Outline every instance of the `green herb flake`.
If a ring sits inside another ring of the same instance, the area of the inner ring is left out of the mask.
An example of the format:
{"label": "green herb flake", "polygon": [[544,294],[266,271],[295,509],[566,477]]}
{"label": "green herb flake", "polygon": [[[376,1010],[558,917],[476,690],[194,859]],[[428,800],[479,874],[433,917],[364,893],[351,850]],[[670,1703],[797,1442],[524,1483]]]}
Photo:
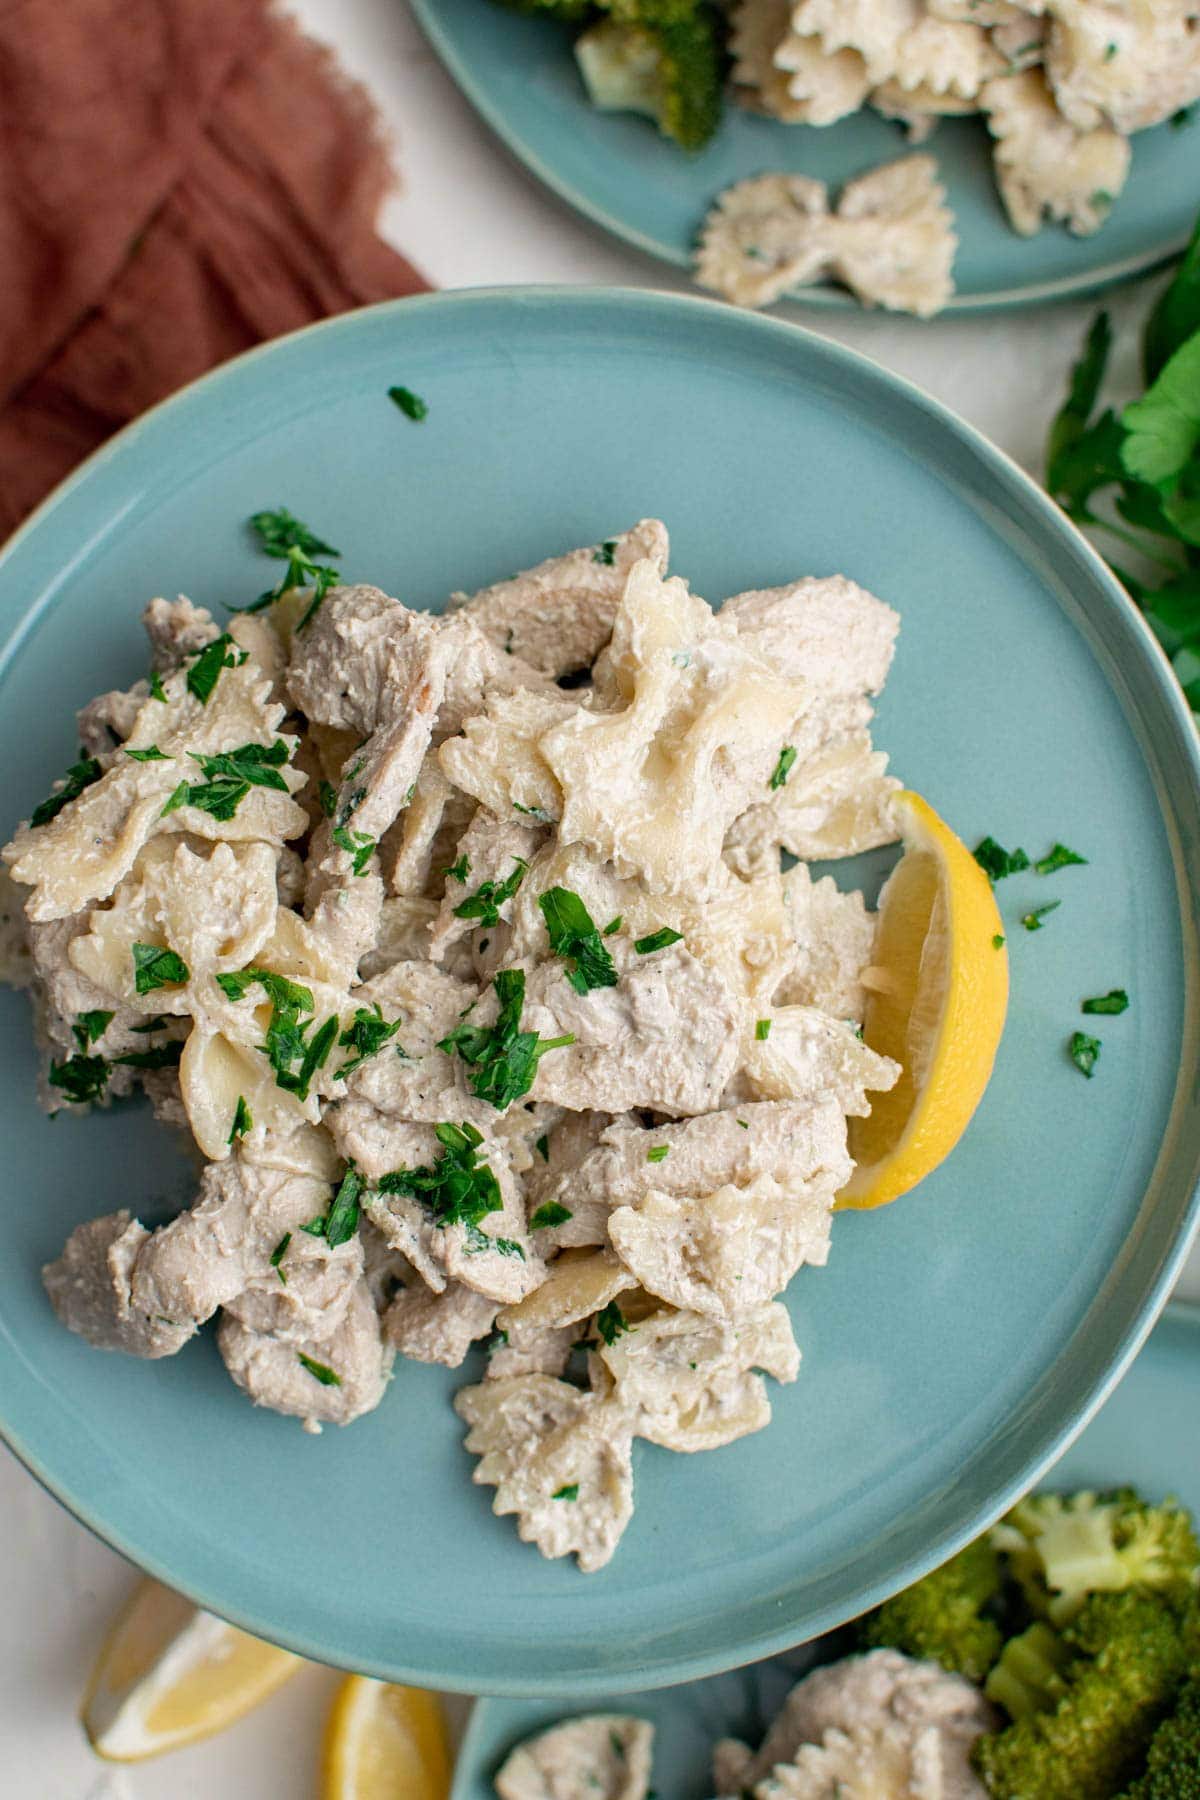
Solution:
{"label": "green herb flake", "polygon": [[535,1032],[520,1031],[520,1016],[524,1001],[525,975],[521,969],[499,971],[492,982],[500,1008],[494,1025],[482,1027],[463,1022],[437,1046],[448,1054],[458,1053],[471,1071],[468,1084],[475,1096],[486,1100],[499,1112],[530,1090],[542,1055],[575,1042],[573,1033],[550,1039],[540,1039]]}
{"label": "green herb flake", "polygon": [[548,1201],[539,1206],[530,1219],[530,1229],[536,1230],[554,1227],[565,1223],[573,1217],[573,1212],[555,1201]]}
{"label": "green herb flake", "polygon": [[1041,929],[1044,918],[1060,906],[1061,902],[1056,900],[1026,912],[1022,917],[1022,923],[1026,931],[1033,932]]}
{"label": "green herb flake", "polygon": [[74,1055],[64,1063],[50,1062],[47,1079],[50,1085],[61,1091],[68,1102],[78,1105],[89,1105],[100,1100],[104,1095],[110,1075],[109,1064],[100,1056]]}
{"label": "green herb flake", "polygon": [[552,1498],[556,1500],[574,1502],[578,1499],[580,1484],[577,1482],[562,1485],[553,1493]]}
{"label": "green herb flake", "polygon": [[352,1055],[335,1071],[335,1079],[343,1080],[366,1060],[380,1051],[399,1031],[401,1022],[399,1018],[389,1023],[383,1017],[380,1005],[377,1001],[370,1009],[360,1007],[355,1011],[352,1024],[341,1033],[337,1041],[339,1047],[351,1049]]}
{"label": "green herb flake", "polygon": [[323,1386],[342,1386],[342,1379],[336,1372],[326,1365],[311,1358],[302,1352],[297,1352],[298,1360],[303,1367]]}
{"label": "green herb flake", "polygon": [[548,1163],[550,1159],[549,1147],[547,1134],[542,1134],[536,1141],[535,1147],[541,1156],[544,1162]]}
{"label": "green herb flake", "polygon": [[186,688],[202,705],[206,705],[224,668],[238,666],[246,660],[246,653],[240,651],[228,633],[223,633],[202,649],[189,665],[186,678]]}
{"label": "green herb flake", "polygon": [[276,1246],[270,1258],[270,1266],[275,1269],[281,1283],[285,1286],[287,1285],[287,1277],[281,1266],[282,1260],[292,1239],[291,1231],[285,1233]]}
{"label": "green herb flake", "polygon": [[136,994],[142,995],[164,986],[177,986],[187,982],[191,976],[187,963],[169,948],[135,941],[131,947]]}
{"label": "green herb flake", "polygon": [[318,787],[318,800],[322,814],[327,818],[333,818],[336,809],[337,797],[337,790],[329,781],[322,779]]}
{"label": "green herb flake", "polygon": [[660,1144],[652,1147],[647,1154],[647,1161],[652,1164],[662,1163],[670,1153],[670,1144]]}
{"label": "green herb flake", "polygon": [[178,1066],[181,1060],[183,1045],[183,1039],[173,1039],[166,1043],[154,1046],[144,1051],[129,1052],[114,1058],[116,1064],[144,1071],[154,1071]]}
{"label": "green herb flake", "polygon": [[163,703],[167,702],[167,696],[160,672],[156,669],[151,672],[149,680],[149,690],[150,698]]}
{"label": "green herb flake", "polygon": [[261,1049],[274,1070],[276,1085],[302,1099],[307,1097],[313,1077],[325,1063],[340,1033],[338,1017],[331,1015],[310,1039],[308,1035],[315,1021],[310,1017],[315,1005],[312,991],[269,970],[251,967],[241,971],[217,974],[214,978],[228,999],[236,1003],[245,997],[250,985],[261,985],[273,1008]]}
{"label": "green herb flake", "polygon": [[669,927],[664,927],[655,932],[634,941],[634,948],[638,955],[650,954],[668,947],[682,940],[683,934]]}
{"label": "green herb flake", "polygon": [[1191,105],[1179,109],[1171,115],[1169,122],[1172,128],[1176,130],[1181,130],[1185,128],[1191,123],[1195,109]]}
{"label": "green herb flake", "polygon": [[236,1104],[230,1131],[226,1142],[231,1146],[239,1139],[245,1136],[253,1127],[253,1119],[244,1096],[239,1095]]}
{"label": "green herb flake", "polygon": [[453,880],[464,885],[470,870],[470,860],[467,854],[463,852],[454,863],[446,867],[444,871],[445,880]]}
{"label": "green herb flake", "polygon": [[129,1027],[131,1033],[139,1035],[148,1035],[167,1028],[171,1022],[165,1015],[157,1015],[152,1018],[140,1024]]}
{"label": "green herb flake", "polygon": [[244,608],[232,609],[251,613],[264,609],[297,588],[311,588],[314,596],[295,629],[302,630],[316,613],[329,589],[341,580],[339,570],[319,563],[314,559],[323,555],[340,556],[340,551],[323,541],[284,508],[271,512],[261,512],[252,516],[250,524],[257,534],[264,553],[288,564],[276,588],[265,592]]}
{"label": "green herb flake", "polygon": [[1074,1064],[1085,1077],[1092,1079],[1101,1048],[1101,1041],[1082,1032],[1077,1031],[1072,1034],[1069,1043],[1069,1053]]}
{"label": "green herb flake", "polygon": [[357,1232],[360,1216],[360,1198],[364,1184],[354,1165],[349,1164],[330,1206],[325,1222],[324,1236],[331,1249],[349,1241]]}
{"label": "green herb flake", "polygon": [[1057,841],[1047,854],[1033,864],[1036,874],[1043,876],[1048,875],[1068,866],[1086,866],[1087,859]]}
{"label": "green herb flake", "polygon": [[749,1122],[738,1117],[737,1122],[738,1126],[745,1130],[749,1130]]}
{"label": "green herb flake", "polygon": [[566,979],[577,993],[584,994],[592,990],[617,985],[618,975],[614,962],[585,904],[578,894],[564,887],[553,887],[539,896],[538,904],[546,923],[551,951],[566,962]]}
{"label": "green herb flake", "polygon": [[376,840],[365,834],[351,832],[343,825],[335,828],[332,833],[332,841],[351,858],[353,875],[357,877],[364,876],[376,847]]}
{"label": "green herb flake", "polygon": [[477,1157],[483,1138],[476,1128],[464,1121],[460,1126],[444,1122],[433,1128],[444,1153],[433,1165],[398,1170],[385,1174],[376,1184],[380,1193],[405,1195],[417,1199],[430,1214],[435,1225],[443,1228],[453,1225],[465,1226],[469,1241],[473,1232],[482,1241],[478,1248],[492,1247],[479,1228],[488,1214],[502,1210],[503,1204],[498,1181],[489,1165]]}
{"label": "green herb flake", "polygon": [[482,928],[493,928],[501,922],[500,908],[516,895],[529,865],[523,858],[515,858],[512,870],[503,881],[485,880],[473,893],[453,908],[454,916],[468,920],[477,920]]}
{"label": "green herb flake", "polygon": [[113,1011],[96,1009],[79,1014],[72,1026],[72,1033],[81,1051],[85,1053],[90,1049],[91,1044],[102,1036],[115,1015]]}
{"label": "green herb flake", "polygon": [[756,1041],[766,1041],[770,1035],[772,1024],[771,1019],[760,1019],[756,1020],[755,1031],[755,1037]]}
{"label": "green herb flake", "polygon": [[140,763],[170,760],[158,746],[151,745],[140,749],[124,746],[124,753],[132,760]]}
{"label": "green herb flake", "polygon": [[285,507],[272,510],[263,510],[251,516],[248,524],[259,538],[261,551],[268,556],[280,560],[288,560],[295,549],[307,556],[314,557],[323,555],[338,556],[342,553],[336,548],[320,539],[307,525],[293,516]]}
{"label": "green herb flake", "polygon": [[595,1325],[600,1337],[607,1346],[612,1346],[621,1336],[625,1335],[631,1330],[617,1302],[612,1299],[595,1317]]}
{"label": "green herb flake", "polygon": [[75,800],[87,788],[99,780],[103,772],[98,759],[87,755],[81,746],[79,760],[70,766],[59,789],[33,809],[30,822],[33,827],[40,827],[50,822],[71,802]]}
{"label": "green herb flake", "polygon": [[1004,946],[1006,941],[1005,935],[1001,933],[995,933],[992,938],[992,946],[996,951]]}
{"label": "green herb flake", "polygon": [[768,783],[769,789],[773,791],[780,789],[785,785],[791,770],[797,758],[797,751],[792,745],[787,745],[781,750],[777,763]]}
{"label": "green herb flake", "polygon": [[608,937],[613,935],[620,929],[622,922],[622,916],[618,915],[602,929],[601,936]]}
{"label": "green herb flake", "polygon": [[1104,995],[1086,999],[1082,1002],[1081,1011],[1088,1015],[1120,1015],[1128,1009],[1130,1003],[1127,992],[1123,989],[1116,988]]}
{"label": "green herb flake", "polygon": [[991,836],[986,836],[976,847],[973,853],[975,860],[983,869],[993,883],[1030,868],[1030,860],[1024,850],[1019,848],[1010,853]]}
{"label": "green herb flake", "polygon": [[413,422],[422,422],[428,415],[428,405],[423,399],[404,386],[394,385],[387,388],[388,396],[403,414]]}
{"label": "green herb flake", "polygon": [[593,563],[605,566],[613,566],[617,547],[617,540],[605,540],[594,550],[592,558]]}

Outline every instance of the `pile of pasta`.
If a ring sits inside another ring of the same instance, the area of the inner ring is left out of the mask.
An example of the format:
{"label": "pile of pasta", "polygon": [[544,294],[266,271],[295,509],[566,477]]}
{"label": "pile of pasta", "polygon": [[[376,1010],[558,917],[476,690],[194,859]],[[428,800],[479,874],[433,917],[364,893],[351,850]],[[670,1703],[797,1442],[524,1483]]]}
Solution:
{"label": "pile of pasta", "polygon": [[868,732],[899,622],[889,607],[841,576],[736,594],[718,612],[667,571],[667,530],[647,520],[618,537],[568,553],[431,615],[365,585],[291,593],[221,629],[187,600],[150,603],[151,676],[81,712],[82,759],[2,853],[11,873],[0,901],[6,975],[30,988],[45,1059],[41,1097],[50,1110],[105,1104],[139,1086],[202,1162],[195,1205],[153,1232],[124,1210],[79,1226],[44,1279],[62,1321],[97,1345],[152,1358],[175,1353],[215,1314],[221,1356],[251,1399],[306,1421],[347,1423],[380,1403],[398,1355],[456,1368],[484,1340],[487,1373],[457,1396],[479,1480],[543,1553],[601,1567],[631,1518],[635,1438],[686,1453],[732,1442],[771,1417],[764,1373],[789,1383],[800,1361],[782,1294],[800,1267],[825,1263],[834,1198],[850,1174],[846,1124],[900,1073],[860,1037],[875,926],[862,898],[807,867],[893,840],[892,779]]}
{"label": "pile of pasta", "polygon": [[[1131,134],[1170,119],[1200,97],[1200,4],[1191,0],[893,0],[736,0],[732,15],[733,89],[746,106],[786,122],[827,126],[867,105],[905,125],[913,142],[926,140],[941,117],[981,114],[993,138],[996,180],[1012,225],[1022,236],[1036,233],[1049,218],[1084,236],[1102,227],[1129,174]],[[727,189],[705,227],[698,259],[699,280],[741,304],[764,305],[790,289],[830,274],[870,303],[930,315],[949,299],[955,240],[931,158],[911,156],[848,185],[833,215],[822,183],[770,174]],[[868,224],[880,238],[873,254]]]}

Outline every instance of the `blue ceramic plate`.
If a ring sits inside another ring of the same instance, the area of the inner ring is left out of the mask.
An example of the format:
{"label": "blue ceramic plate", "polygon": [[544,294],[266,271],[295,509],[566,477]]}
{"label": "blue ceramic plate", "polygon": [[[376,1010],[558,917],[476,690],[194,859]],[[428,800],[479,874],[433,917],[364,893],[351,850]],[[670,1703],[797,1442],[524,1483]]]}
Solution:
{"label": "blue ceramic plate", "polygon": [[[1195,1416],[1200,1400],[1200,1310],[1178,1305],[1169,1309],[1118,1390],[1053,1472],[1053,1487],[1062,1490],[1132,1484],[1156,1499],[1172,1492],[1200,1517],[1200,1436],[1177,1428],[1181,1419]],[[656,1728],[653,1779],[663,1800],[702,1800],[712,1793],[711,1762],[713,1745],[719,1737],[731,1735],[757,1745],[791,1686],[817,1659],[819,1652],[810,1646],[733,1672],[653,1693],[590,1696],[588,1709],[630,1711],[652,1721]],[[496,1800],[491,1777],[516,1742],[568,1715],[561,1700],[482,1700],[475,1706],[459,1755],[451,1800]]]}
{"label": "blue ceramic plate", "polygon": [[[368,311],[277,343],[203,381],[128,431],[61,491],[0,558],[0,763],[9,818],[25,813],[74,753],[70,709],[144,667],[138,614],[147,595],[181,590],[217,610],[273,579],[242,523],[257,508],[284,503],[342,549],[341,568],[425,606],[654,511],[671,523],[674,562],[706,596],[842,568],[900,608],[905,627],[876,733],[901,772],[972,841],[987,830],[1038,855],[1060,836],[1091,860],[1051,880],[1015,879],[1000,891],[1012,933],[1014,992],[1009,1027],[986,1101],[954,1158],[903,1205],[837,1220],[831,1267],[801,1275],[789,1297],[806,1363],[799,1383],[777,1393],[772,1428],[731,1448],[692,1458],[636,1447],[637,1515],[613,1564],[596,1576],[540,1560],[473,1485],[450,1395],[470,1376],[404,1363],[380,1410],[348,1430],[310,1439],[293,1422],[251,1409],[226,1378],[210,1338],[154,1365],[96,1353],[55,1324],[37,1274],[76,1221],[125,1204],[156,1219],[188,1197],[191,1180],[164,1132],[137,1108],[50,1123],[33,1109],[34,1062],[24,1001],[0,995],[0,1127],[7,1193],[0,1286],[0,1411],[12,1443],[57,1494],[134,1559],[240,1623],[316,1657],[439,1686],[529,1692],[667,1683],[786,1647],[860,1609],[974,1533],[1062,1449],[1136,1348],[1185,1249],[1200,1158],[1196,1092],[1196,952],[1179,898],[1200,884],[1200,775],[1192,721],[1147,631],[1088,547],[1027,479],[965,426],[867,362],[789,327],[697,300],[574,291],[447,294]],[[1100,1071],[1084,1081],[1064,1052],[1083,997],[1117,985],[1134,996],[1126,1016],[1103,1021]],[[397,381],[427,397],[429,419],[412,424],[385,397]],[[1017,915],[1054,894],[1064,904],[1036,936],[1021,932]]]}
{"label": "blue ceramic plate", "polygon": [[[717,138],[699,155],[688,156],[660,136],[649,121],[630,114],[601,113],[589,104],[574,61],[571,28],[516,14],[493,0],[410,0],[439,57],[467,98],[512,153],[561,199],[597,224],[657,259],[689,269],[697,229],[719,191],[738,180],[770,170],[804,173],[838,188],[845,180],[906,151],[901,127],[867,110],[828,128],[781,125],[730,104]],[[1147,270],[1182,250],[1200,204],[1200,105],[1183,120],[1135,135],[1131,178],[1101,233],[1081,240],[1054,226],[1027,240],[1012,232],[994,184],[988,133],[980,118],[943,122],[931,142],[957,220],[956,296],[948,310],[963,311],[1027,304],[1083,293]],[[844,291],[815,286],[798,295],[806,305],[857,305]]]}

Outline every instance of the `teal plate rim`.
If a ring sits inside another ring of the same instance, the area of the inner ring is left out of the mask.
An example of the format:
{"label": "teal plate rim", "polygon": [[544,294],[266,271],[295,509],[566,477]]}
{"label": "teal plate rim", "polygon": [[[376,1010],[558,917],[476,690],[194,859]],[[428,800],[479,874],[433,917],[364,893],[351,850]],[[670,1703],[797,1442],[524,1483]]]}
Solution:
{"label": "teal plate rim", "polygon": [[[690,273],[690,259],[669,242],[642,231],[615,212],[606,209],[557,172],[512,125],[505,110],[493,101],[485,84],[477,79],[438,17],[438,0],[408,0],[409,6],[435,53],[461,93],[516,163],[574,213],[654,261]],[[1114,286],[1154,272],[1181,257],[1189,242],[1186,231],[1177,239],[1083,273],[976,294],[955,293],[938,316],[979,315],[1097,295]],[[863,313],[864,307],[853,295],[833,285],[816,284],[784,295],[785,304],[797,307]],[[913,325],[930,323],[909,319]]]}
{"label": "teal plate rim", "polygon": [[[191,383],[124,428],[52,493],[0,550],[0,575],[29,536],[43,529],[61,503],[167,419],[185,425],[196,399],[234,390],[249,368],[257,372],[290,355],[297,340],[324,341],[361,329],[364,319],[405,321],[423,313],[491,305],[606,315],[606,324],[631,311],[653,319],[669,342],[671,321],[706,318],[713,329],[768,341],[775,355],[817,357],[850,387],[880,389],[982,470],[1014,506],[1028,551],[1046,552],[1100,603],[1087,616],[1107,665],[1107,678],[1124,709],[1136,703],[1155,749],[1150,769],[1168,840],[1178,897],[1200,890],[1200,736],[1167,659],[1147,623],[1091,545],[1025,471],[967,421],[869,357],[781,319],[737,311],[707,298],[618,287],[511,286],[454,290],[402,299],[344,314],[259,346]],[[754,1625],[741,1613],[736,1635],[722,1650],[661,1647],[635,1671],[641,1690],[672,1685],[769,1657],[822,1634],[919,1578],[974,1537],[1035,1484],[1079,1435],[1124,1374],[1154,1325],[1200,1226],[1200,1078],[1186,1061],[1177,1082],[1150,1186],[1173,1188],[1179,1223],[1141,1283],[1141,1293],[1111,1342],[1089,1358],[1089,1373],[1063,1411],[1045,1401],[1049,1371],[1038,1382],[1040,1412],[1026,1423],[1028,1444],[1002,1484],[955,1525],[939,1531],[852,1597],[807,1615],[801,1627],[781,1622],[777,1601],[768,1596],[753,1600]],[[0,1415],[0,1436],[42,1485],[96,1535],[142,1569],[242,1628],[314,1660],[352,1668],[383,1679],[472,1694],[485,1688],[473,1671],[389,1654],[360,1656],[345,1643],[314,1641],[304,1627],[246,1611],[233,1596],[212,1592],[210,1569],[196,1576],[138,1548],[136,1532],[116,1525],[90,1500],[75,1496],[14,1424]],[[1183,1019],[1184,1056],[1200,1042],[1200,965],[1196,921],[1183,910],[1184,964],[1190,970]],[[493,1694],[561,1696],[561,1680],[540,1671],[487,1680]],[[574,1696],[613,1691],[613,1668],[596,1668],[582,1660],[570,1683]],[[20,621],[0,656],[2,672],[51,598],[49,594]],[[65,546],[61,563],[70,568],[84,547]],[[1177,787],[1167,788],[1159,762],[1166,758]],[[1190,818],[1186,843],[1179,838],[1179,811]],[[1095,1301],[1078,1328],[1095,1328]]]}

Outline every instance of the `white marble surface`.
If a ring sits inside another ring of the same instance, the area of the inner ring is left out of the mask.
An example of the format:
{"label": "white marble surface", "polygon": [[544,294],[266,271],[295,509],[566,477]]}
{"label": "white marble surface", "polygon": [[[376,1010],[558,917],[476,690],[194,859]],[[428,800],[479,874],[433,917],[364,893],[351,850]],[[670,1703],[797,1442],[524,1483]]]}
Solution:
{"label": "white marble surface", "polygon": [[[0,1449],[0,1513],[5,1551],[0,1629],[0,1800],[286,1800],[306,1800],[316,1792],[316,1756],[323,1719],[337,1677],[322,1669],[306,1670],[259,1712],[216,1741],[128,1772],[109,1772],[89,1755],[74,1716],[86,1670],[114,1609],[133,1581],[130,1568],[73,1521]],[[440,287],[545,282],[678,286],[672,275],[582,223],[532,183],[480,126],[441,71],[401,0],[292,0],[292,9],[371,88],[396,140],[405,185],[385,210],[385,231]],[[1046,428],[1092,305],[1086,302],[1012,316],[923,326],[881,317],[794,311],[795,318],[867,353],[955,407],[1035,473]],[[1137,317],[1146,304],[1145,284],[1122,293],[1113,306],[1119,322]],[[1200,1299],[1200,1253],[1193,1255],[1182,1291]]]}

